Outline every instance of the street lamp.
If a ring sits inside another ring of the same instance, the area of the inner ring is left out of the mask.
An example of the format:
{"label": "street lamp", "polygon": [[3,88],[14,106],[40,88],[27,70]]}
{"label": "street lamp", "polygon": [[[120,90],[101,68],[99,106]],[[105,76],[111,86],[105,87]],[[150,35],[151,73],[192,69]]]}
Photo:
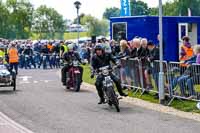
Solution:
{"label": "street lamp", "polygon": [[163,64],[163,21],[162,6],[162,0],[159,0],[159,33],[160,37],[159,41],[160,51],[160,66],[159,81],[159,100],[160,104],[164,104],[165,95],[164,94],[164,79]]}
{"label": "street lamp", "polygon": [[79,45],[79,40],[80,36],[79,29],[79,22],[80,24],[79,19],[79,11],[81,4],[79,1],[75,1],[77,2],[74,2],[75,7],[77,10],[77,22],[78,28],[76,29],[78,29],[77,33],[78,31],[77,42],[78,47]]}

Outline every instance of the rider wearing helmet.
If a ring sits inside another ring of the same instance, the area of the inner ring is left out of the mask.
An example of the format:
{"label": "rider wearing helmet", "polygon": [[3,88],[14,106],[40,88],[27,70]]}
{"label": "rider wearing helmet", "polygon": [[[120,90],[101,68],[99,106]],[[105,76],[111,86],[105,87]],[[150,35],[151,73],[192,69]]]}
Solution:
{"label": "rider wearing helmet", "polygon": [[[115,65],[116,63],[116,62],[114,58],[113,58],[111,54],[105,53],[105,52],[102,46],[101,45],[97,45],[95,48],[93,58],[92,56],[92,61],[91,63],[93,72],[92,70],[92,73],[91,78],[94,78],[94,71],[98,70],[100,68],[106,66],[110,66],[111,64],[110,65],[111,60]],[[96,79],[95,85],[99,96],[100,98],[100,102],[98,104],[106,103],[105,102],[105,100],[102,88],[103,85],[102,80],[103,82],[103,77],[99,75]],[[110,75],[112,79],[116,85],[117,88],[120,95],[123,96],[128,96],[124,93],[123,93],[120,80],[119,78],[112,74]]]}
{"label": "rider wearing helmet", "polygon": [[[62,78],[61,76],[61,78],[63,85],[66,85],[67,73],[71,66],[70,66],[72,62],[72,61],[77,60],[75,61],[79,61],[79,63],[83,64],[85,63],[82,63],[81,59],[78,53],[74,51],[75,45],[73,44],[69,44],[68,47],[68,52],[65,52],[62,57],[63,58],[65,63],[63,64],[65,64],[61,71]],[[82,82],[83,69],[80,65],[79,68],[79,69],[81,73],[81,80]]]}

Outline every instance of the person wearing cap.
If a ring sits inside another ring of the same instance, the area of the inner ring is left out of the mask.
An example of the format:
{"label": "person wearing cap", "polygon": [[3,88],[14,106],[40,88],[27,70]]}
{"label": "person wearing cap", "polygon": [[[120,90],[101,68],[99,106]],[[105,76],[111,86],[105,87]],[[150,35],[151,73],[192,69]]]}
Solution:
{"label": "person wearing cap", "polygon": [[[190,41],[190,38],[186,36],[184,36],[183,39],[183,44],[181,46],[180,58],[180,62],[184,63],[186,60],[190,59],[193,55],[194,54],[193,49],[189,41]],[[183,64],[182,64],[182,66],[188,66]]]}
{"label": "person wearing cap", "polygon": [[10,48],[8,49],[8,53],[9,61],[10,71],[14,70],[12,69],[14,68],[17,75],[18,73],[18,66],[19,60],[18,51],[16,47],[15,43],[12,43]]}
{"label": "person wearing cap", "polygon": [[145,76],[146,86],[147,84],[146,89],[148,89],[148,90],[153,88],[152,84],[151,83],[150,73],[151,74],[153,74],[153,77],[156,82],[156,86],[158,87],[158,73],[156,73],[156,69],[155,71],[154,67],[152,67],[152,62],[156,60],[159,60],[159,50],[152,41],[150,41],[147,43],[147,47],[149,51],[149,55],[148,55],[147,59],[149,62],[150,63],[145,71]]}

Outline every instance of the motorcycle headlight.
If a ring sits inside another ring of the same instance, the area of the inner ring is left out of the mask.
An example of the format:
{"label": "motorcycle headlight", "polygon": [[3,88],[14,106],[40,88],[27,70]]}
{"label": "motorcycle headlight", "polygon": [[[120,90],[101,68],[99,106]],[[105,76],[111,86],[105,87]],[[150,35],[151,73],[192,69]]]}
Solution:
{"label": "motorcycle headlight", "polygon": [[102,71],[103,75],[108,75],[109,73],[110,72],[106,69]]}

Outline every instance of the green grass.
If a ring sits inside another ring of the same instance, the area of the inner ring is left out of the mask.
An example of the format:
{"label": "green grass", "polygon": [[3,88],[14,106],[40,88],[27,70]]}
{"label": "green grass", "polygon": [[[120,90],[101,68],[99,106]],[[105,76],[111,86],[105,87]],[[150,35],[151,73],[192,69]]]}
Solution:
{"label": "green grass", "polygon": [[[76,39],[77,37],[77,32],[72,32],[68,33],[64,33],[64,39],[67,40],[72,39]],[[80,37],[87,37],[87,35],[88,37],[87,32],[80,32]]]}
{"label": "green grass", "polygon": [[[179,110],[186,112],[200,113],[200,111],[196,106],[197,102],[192,101],[182,100],[175,99],[172,103],[171,106],[172,107]],[[138,98],[146,101],[150,101],[149,102],[158,104],[159,102],[159,100],[154,97],[155,93],[151,92],[149,94],[145,94],[141,96],[141,92],[139,92],[135,94],[135,93],[131,91],[127,91],[130,97]],[[90,66],[88,65],[84,66],[83,65],[84,70],[83,79],[84,82],[94,85],[95,81],[95,79],[91,79],[90,76],[91,75],[90,70]]]}
{"label": "green grass", "polygon": [[83,65],[84,70],[83,77],[83,81],[90,84],[94,85],[95,81],[95,79],[92,79],[90,78],[91,74],[91,70],[89,65],[85,65],[84,67]]}
{"label": "green grass", "polygon": [[[64,34],[64,35],[57,33],[56,33],[54,37],[55,39],[59,39],[63,38],[65,40],[76,39],[77,37],[77,32],[67,32],[65,33]],[[36,40],[40,38],[40,35],[36,33],[32,33],[31,38],[31,39]],[[88,33],[86,32],[80,32],[80,37],[88,37]],[[48,38],[49,37],[45,36],[45,34],[42,34],[43,39],[44,38]]]}

